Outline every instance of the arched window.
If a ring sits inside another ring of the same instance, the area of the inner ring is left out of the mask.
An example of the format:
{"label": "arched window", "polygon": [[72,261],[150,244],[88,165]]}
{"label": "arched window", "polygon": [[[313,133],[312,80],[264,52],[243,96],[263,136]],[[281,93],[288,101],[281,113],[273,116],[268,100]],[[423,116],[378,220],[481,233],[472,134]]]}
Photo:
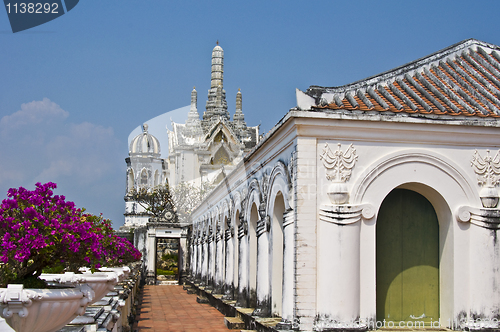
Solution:
{"label": "arched window", "polygon": [[144,168],[141,173],[141,185],[147,185],[148,183],[148,175],[146,170]]}
{"label": "arched window", "polygon": [[132,169],[130,169],[127,178],[127,193],[131,191],[134,187],[134,173]]}

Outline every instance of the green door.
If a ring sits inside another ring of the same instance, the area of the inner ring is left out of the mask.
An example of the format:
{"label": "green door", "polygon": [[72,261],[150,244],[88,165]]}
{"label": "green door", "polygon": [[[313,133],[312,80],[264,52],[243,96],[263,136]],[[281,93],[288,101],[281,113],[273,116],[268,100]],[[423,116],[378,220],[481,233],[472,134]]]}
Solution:
{"label": "green door", "polygon": [[393,321],[396,325],[401,321],[415,321],[428,323],[439,319],[439,233],[437,217],[432,205],[425,197],[413,191],[401,189],[395,189],[387,196],[383,202],[378,215],[376,229],[376,285],[377,307],[377,320]]}

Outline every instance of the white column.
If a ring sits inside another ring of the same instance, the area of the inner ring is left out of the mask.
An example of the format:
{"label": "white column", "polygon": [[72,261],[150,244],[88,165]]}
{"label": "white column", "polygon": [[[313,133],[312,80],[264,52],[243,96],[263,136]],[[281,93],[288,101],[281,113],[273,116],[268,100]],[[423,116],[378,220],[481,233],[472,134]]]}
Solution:
{"label": "white column", "polygon": [[233,231],[233,227],[229,227],[225,232],[225,243],[226,247],[225,266],[224,295],[225,293],[224,299],[233,299],[234,283],[234,241],[232,233]]}
{"label": "white column", "polygon": [[242,221],[239,226],[238,230],[239,256],[238,283],[238,287],[237,306],[244,307],[248,306],[249,280],[249,272],[248,241],[248,237],[246,236],[248,232],[248,224],[244,221]]}
{"label": "white column", "polygon": [[208,275],[208,259],[209,261],[208,252],[208,234],[204,233],[206,234],[203,234],[202,242],[201,263],[201,268],[202,266],[201,273],[201,280],[200,285],[205,286],[207,285]]}
{"label": "white column", "polygon": [[[500,209],[492,208],[480,208],[463,207],[459,209],[458,219],[462,222],[470,222],[468,231],[470,244],[469,288],[470,300],[467,316],[455,322],[455,326],[459,329],[481,330],[484,329],[494,330],[499,329],[498,310],[500,307],[500,275],[499,271],[500,263],[500,239],[498,238],[500,226]],[[455,313],[455,317],[459,317],[459,313]]]}
{"label": "white column", "polygon": [[361,218],[369,219],[373,217],[373,210],[365,206],[337,205],[325,205],[320,208],[320,221],[318,225],[318,252],[329,254],[318,255],[318,264],[317,319],[315,325],[316,329],[345,329],[346,324],[353,329],[363,328],[358,321],[360,313],[360,245]]}
{"label": "white column", "polygon": [[156,234],[155,229],[148,229],[147,243],[146,246],[147,250],[146,283],[149,284],[155,284],[156,280],[155,281],[156,275]]}
{"label": "white column", "polygon": [[196,249],[197,253],[196,256],[196,283],[200,283],[202,279],[202,274],[203,254],[203,234],[200,232],[197,237],[196,244]]}
{"label": "white column", "polygon": [[289,329],[291,328],[291,324],[293,320],[294,304],[294,279],[295,275],[294,270],[294,251],[295,249],[294,214],[293,210],[289,210],[284,214],[283,219],[284,252],[283,255],[283,279],[282,302],[282,324],[287,324]]}
{"label": "white column", "polygon": [[224,235],[222,230],[218,229],[215,237],[216,245],[216,255],[215,278],[215,293],[219,294],[223,294],[223,283],[224,261],[223,247],[224,241]]}
{"label": "white column", "polygon": [[270,317],[270,305],[271,307],[270,299],[271,295],[270,292],[270,279],[271,275],[269,267],[270,262],[269,258],[270,254],[269,249],[269,228],[270,224],[269,217],[265,216],[264,218],[258,221],[257,232],[257,306],[252,315],[255,316],[266,317]]}
{"label": "white column", "polygon": [[209,240],[209,246],[208,277],[208,283],[207,287],[209,290],[213,290],[215,286],[215,273],[216,255],[215,240],[215,236],[214,231],[210,232]]}
{"label": "white column", "polygon": [[197,240],[196,234],[193,230],[193,233],[191,239],[191,257],[190,270],[191,280],[194,280],[196,276],[197,260],[197,244],[196,246]]}

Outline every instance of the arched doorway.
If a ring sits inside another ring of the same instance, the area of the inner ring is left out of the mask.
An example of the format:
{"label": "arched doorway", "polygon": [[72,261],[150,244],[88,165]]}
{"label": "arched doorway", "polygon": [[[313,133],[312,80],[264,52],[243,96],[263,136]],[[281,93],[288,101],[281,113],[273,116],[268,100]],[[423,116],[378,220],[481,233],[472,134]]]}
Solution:
{"label": "arched doorway", "polygon": [[382,203],[377,219],[376,232],[376,279],[377,321],[391,321],[397,324],[401,321],[411,322],[415,326],[417,322],[428,324],[439,319],[439,225],[435,210],[432,205],[425,197],[414,191],[403,189],[395,189],[389,193]]}

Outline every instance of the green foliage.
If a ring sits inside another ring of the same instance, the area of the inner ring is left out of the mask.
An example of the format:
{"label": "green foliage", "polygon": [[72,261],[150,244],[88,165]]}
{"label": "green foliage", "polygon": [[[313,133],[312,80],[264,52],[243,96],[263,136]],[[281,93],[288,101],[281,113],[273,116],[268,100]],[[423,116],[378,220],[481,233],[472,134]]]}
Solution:
{"label": "green foliage", "polygon": [[169,270],[157,269],[157,275],[174,275],[177,273],[173,270]]}
{"label": "green foliage", "polygon": [[65,266],[61,264],[62,265],[59,265],[51,267],[47,267],[42,270],[42,273],[48,273],[55,274],[64,272],[65,268]]}
{"label": "green foliage", "polygon": [[162,255],[162,260],[166,261],[169,260],[173,260],[177,262],[178,260],[178,255],[176,254],[166,254]]}
{"label": "green foliage", "polygon": [[23,279],[15,279],[9,284],[23,284],[25,289],[26,288],[30,288],[43,289],[48,288],[46,281],[32,275],[32,276],[21,278]]}

